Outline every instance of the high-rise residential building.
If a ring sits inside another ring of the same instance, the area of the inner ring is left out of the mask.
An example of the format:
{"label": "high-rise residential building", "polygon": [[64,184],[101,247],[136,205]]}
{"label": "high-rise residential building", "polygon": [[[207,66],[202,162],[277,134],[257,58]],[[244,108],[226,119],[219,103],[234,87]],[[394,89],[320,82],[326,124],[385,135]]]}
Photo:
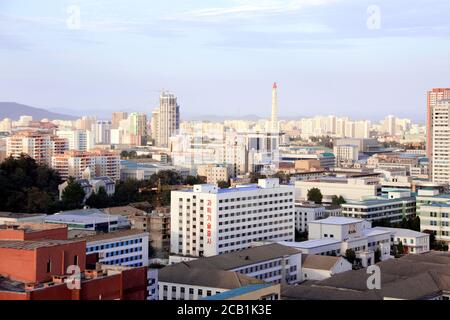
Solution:
{"label": "high-rise residential building", "polygon": [[432,180],[433,182],[450,184],[450,152],[449,154],[450,146],[450,100],[440,100],[434,104],[431,110],[431,143],[432,149],[431,166]]}
{"label": "high-rise residential building", "polygon": [[427,93],[427,120],[426,129],[427,135],[426,133],[427,139],[427,155],[430,160],[432,157],[432,151],[433,147],[432,142],[433,114],[433,109],[439,101],[444,100],[450,99],[450,88],[435,88]]}
{"label": "high-rise residential building", "polygon": [[295,237],[295,227],[294,186],[280,185],[278,179],[263,179],[256,185],[244,185],[227,189],[220,189],[214,185],[195,185],[193,190],[177,191],[172,191],[171,198],[171,254],[182,256],[212,256],[224,253],[236,251],[250,247],[253,241],[293,241]]}
{"label": "high-rise residential building", "polygon": [[152,121],[152,123],[157,122],[155,133],[154,139],[157,146],[164,147],[169,147],[169,138],[177,133],[180,127],[180,115],[179,106],[177,102],[177,97],[173,94],[167,91],[163,91],[160,96],[160,105],[156,112],[153,113],[154,117],[157,113],[157,121]]}
{"label": "high-rise residential building", "polygon": [[151,131],[151,138],[154,144],[158,143],[156,141],[158,135],[159,113],[159,109],[152,111],[151,124],[150,123]]}
{"label": "high-rise residential building", "polygon": [[96,144],[110,144],[111,142],[111,121],[106,121],[100,120],[95,123],[95,140]]}
{"label": "high-rise residential building", "polygon": [[66,151],[65,154],[53,156],[51,160],[51,164],[52,168],[58,171],[62,179],[66,180],[70,177],[77,179],[81,179],[84,171],[88,168],[90,168],[95,172],[95,176],[98,177],[106,176],[115,181],[120,180],[120,155],[117,153],[99,150],[94,150],[89,152],[71,151]]}
{"label": "high-rise residential building", "polygon": [[52,156],[64,153],[68,148],[68,140],[51,134],[27,131],[21,131],[11,136],[6,139],[6,156],[18,157],[22,154],[25,154],[36,160],[37,164],[43,164],[50,165]]}
{"label": "high-rise residential building", "polygon": [[128,117],[128,113],[126,112],[113,112],[112,115],[112,120],[111,129],[118,129],[121,121],[127,119]]}
{"label": "high-rise residential building", "polygon": [[97,120],[96,117],[92,116],[85,116],[80,119],[78,119],[75,123],[75,128],[78,129],[83,130],[87,130],[94,131],[94,126]]}
{"label": "high-rise residential building", "polygon": [[230,131],[225,133],[225,163],[229,165],[231,169],[231,176],[235,177],[239,175],[245,175],[248,171],[248,150],[245,136],[232,131]]}
{"label": "high-rise residential building", "polygon": [[146,144],[147,132],[147,118],[145,114],[143,113],[131,113],[129,116],[129,128],[130,136],[132,144],[141,146]]}
{"label": "high-rise residential building", "polygon": [[61,138],[67,139],[68,143],[68,149],[78,151],[88,151],[94,148],[94,136],[92,132],[88,130],[73,129],[75,130],[58,130],[55,134]]}
{"label": "high-rise residential building", "polygon": [[390,115],[385,118],[384,125],[385,132],[389,134],[391,136],[395,136],[397,132],[396,127],[396,117],[392,115]]}

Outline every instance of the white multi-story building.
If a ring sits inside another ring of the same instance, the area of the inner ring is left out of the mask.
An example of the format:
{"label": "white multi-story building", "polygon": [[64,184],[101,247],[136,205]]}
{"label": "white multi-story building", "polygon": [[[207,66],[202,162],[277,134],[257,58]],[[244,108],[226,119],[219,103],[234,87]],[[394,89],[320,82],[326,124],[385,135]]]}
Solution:
{"label": "white multi-story building", "polygon": [[404,218],[408,218],[416,215],[416,199],[412,196],[410,191],[389,191],[387,197],[380,197],[359,201],[349,201],[342,205],[342,211],[341,215],[345,217],[365,219],[373,222],[383,220],[387,220],[391,223],[400,223]]}
{"label": "white multi-story building", "polygon": [[45,219],[45,223],[56,224],[66,224],[70,230],[93,231],[106,233],[120,230],[121,229],[129,229],[131,226],[131,222],[125,217],[118,215],[109,215],[98,209],[89,209],[85,209],[65,211],[47,216]]}
{"label": "white multi-story building", "polygon": [[103,121],[101,120],[96,122],[94,127],[95,131],[95,143],[98,144],[110,144],[111,142],[111,121]]}
{"label": "white multi-story building", "polygon": [[144,267],[148,266],[148,254],[149,234],[138,230],[124,230],[108,233],[100,234],[83,238],[86,242],[86,250],[87,254],[97,253],[99,256],[99,262],[108,265],[117,265],[131,267]]}
{"label": "white multi-story building", "polygon": [[397,245],[402,244],[404,254],[420,254],[425,253],[430,251],[430,235],[426,233],[419,232],[407,229],[394,228],[380,227],[375,227],[374,229],[389,231],[391,232],[391,244]]}
{"label": "white multi-story building", "polygon": [[61,138],[67,139],[68,143],[68,149],[78,151],[88,151],[94,148],[94,136],[90,130],[84,130],[76,129],[74,130],[58,130],[56,133],[57,136]]}
{"label": "white multi-story building", "polygon": [[264,282],[236,272],[226,271],[215,269],[193,268],[186,264],[182,263],[178,263],[159,270],[158,277],[158,286],[159,300],[198,300],[235,289],[257,284],[264,284]]}
{"label": "white multi-story building", "polygon": [[432,180],[433,182],[450,184],[450,106],[450,100],[443,100],[436,103],[436,105],[432,108],[431,113],[432,128],[431,132],[432,136],[432,157],[431,161],[432,173]]}
{"label": "white multi-story building", "polygon": [[359,219],[340,217],[330,217],[325,219],[309,222],[309,240],[302,242],[280,242],[280,244],[292,247],[298,249],[307,254],[339,256],[345,256],[348,249],[350,249],[354,251],[362,266],[366,267],[375,263],[375,252],[380,249],[380,261],[392,258],[391,254],[391,232],[389,231],[371,228],[371,222],[365,220]]}
{"label": "white multi-story building", "polygon": [[433,233],[437,241],[442,241],[450,244],[450,194],[441,193],[437,190],[420,190],[416,199],[417,203],[417,210],[421,223],[421,231],[428,231]]}
{"label": "white multi-story building", "polygon": [[148,293],[147,300],[155,301],[153,300],[159,300],[158,283],[158,269],[153,269],[149,268],[147,274],[147,291]]}
{"label": "white multi-story building", "polygon": [[216,184],[221,181],[228,182],[230,178],[230,167],[226,165],[200,165],[197,169],[197,175],[200,176],[206,177],[208,185],[209,184]]}
{"label": "white multi-story building", "polygon": [[308,202],[295,202],[295,225],[298,232],[308,232],[308,222],[309,222],[325,218],[326,210],[324,206]]}
{"label": "white multi-story building", "polygon": [[115,181],[120,180],[120,155],[116,153],[107,151],[98,150],[94,150],[89,152],[71,151],[67,151],[63,154],[53,156],[51,163],[52,168],[58,171],[62,179],[65,180],[71,177],[77,179],[81,179],[83,174],[88,167],[94,172],[96,177],[106,176]]}
{"label": "white multi-story building", "polygon": [[152,113],[152,130],[153,138],[157,146],[164,147],[169,147],[169,138],[177,133],[180,127],[180,109],[175,95],[169,92],[163,91],[160,96],[160,104],[159,108]]}
{"label": "white multi-story building", "polygon": [[34,159],[39,164],[51,165],[52,156],[64,153],[68,148],[68,144],[67,140],[51,134],[28,131],[22,131],[14,134],[6,139],[6,156],[11,156],[15,158],[19,157],[21,154],[25,154]]}
{"label": "white multi-story building", "polygon": [[341,163],[353,163],[358,161],[359,157],[359,147],[356,145],[341,145],[339,146],[335,146],[334,148],[334,152],[336,159],[336,165],[339,167]]}
{"label": "white multi-story building", "polygon": [[319,188],[323,196],[323,202],[331,204],[333,196],[342,196],[346,201],[353,200],[358,201],[368,197],[375,197],[381,194],[381,186],[378,178],[338,178],[329,177],[325,178],[320,178],[316,180],[308,181],[295,181],[296,196],[296,200],[301,201],[307,200],[308,191],[314,188]]}
{"label": "white multi-story building", "polygon": [[245,185],[227,189],[220,189],[214,185],[196,185],[193,190],[181,191],[172,191],[171,200],[171,251],[173,255],[202,256],[211,256],[249,248],[252,242],[268,240],[279,241],[293,241],[295,234],[294,187],[286,185],[280,185],[278,179],[263,179],[256,185]]}

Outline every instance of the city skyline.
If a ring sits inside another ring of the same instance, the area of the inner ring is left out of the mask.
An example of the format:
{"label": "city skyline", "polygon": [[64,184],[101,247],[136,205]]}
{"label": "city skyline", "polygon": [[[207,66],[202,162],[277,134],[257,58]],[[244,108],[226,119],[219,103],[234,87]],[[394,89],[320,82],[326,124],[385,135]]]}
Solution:
{"label": "city skyline", "polygon": [[[377,120],[391,114],[423,123],[426,117],[426,92],[431,87],[446,87],[445,70],[449,70],[450,26],[445,16],[449,6],[445,1],[378,1],[376,8],[368,1],[336,0],[304,1],[213,1],[190,4],[177,1],[150,4],[137,0],[127,5],[111,0],[106,7],[104,1],[62,1],[57,4],[42,0],[38,4],[20,0],[1,2],[0,9],[2,72],[0,83],[4,89],[0,101],[12,101],[50,109],[62,108],[88,113],[94,109],[101,114],[117,111],[139,111],[149,114],[158,104],[159,91],[163,88],[176,92],[185,117],[195,117],[211,114],[236,117],[254,114],[270,119],[270,86],[275,80],[279,85],[279,117],[307,117],[319,114],[329,114]],[[79,8],[80,26],[73,20],[75,9]]]}

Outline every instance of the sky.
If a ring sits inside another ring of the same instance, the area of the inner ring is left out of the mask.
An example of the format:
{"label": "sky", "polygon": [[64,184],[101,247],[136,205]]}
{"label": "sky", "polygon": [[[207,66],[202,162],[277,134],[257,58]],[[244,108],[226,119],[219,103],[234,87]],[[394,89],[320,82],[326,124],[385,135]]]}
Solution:
{"label": "sky", "polygon": [[0,101],[12,101],[44,108],[81,114],[107,115],[114,111],[140,111],[149,114],[157,106],[160,89],[170,90],[178,96],[182,116],[214,115],[238,117],[253,114],[270,117],[272,82],[278,82],[280,117],[297,117],[332,114],[360,119],[380,119],[389,114],[425,122],[426,90],[435,87],[450,87],[450,0],[195,0],[0,0]]}

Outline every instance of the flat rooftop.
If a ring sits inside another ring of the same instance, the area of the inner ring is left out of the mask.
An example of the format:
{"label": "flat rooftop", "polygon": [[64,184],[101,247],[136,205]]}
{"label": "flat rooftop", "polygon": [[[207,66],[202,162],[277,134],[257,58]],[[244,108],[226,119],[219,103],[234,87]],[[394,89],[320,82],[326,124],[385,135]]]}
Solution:
{"label": "flat rooftop", "polygon": [[35,223],[17,222],[19,223],[12,223],[1,225],[0,226],[0,231],[5,230],[20,230],[26,232],[24,233],[40,232],[38,231],[52,230],[66,228],[66,227],[59,224],[36,223]]}
{"label": "flat rooftop", "polygon": [[418,237],[429,236],[429,234],[416,231],[407,229],[396,228],[380,227],[375,227],[371,229],[383,230],[388,231],[392,233],[396,233],[394,234],[401,237]]}
{"label": "flat rooftop", "polygon": [[138,230],[124,230],[120,231],[116,231],[108,233],[103,233],[95,235],[87,235],[85,236],[81,235],[75,239],[81,239],[87,242],[88,243],[102,241],[128,237],[136,236],[136,237],[140,235],[143,236],[149,236],[149,233]]}
{"label": "flat rooftop", "polygon": [[329,245],[338,244],[342,243],[341,242],[341,241],[333,239],[313,239],[315,240],[310,240],[299,242],[291,242],[285,241],[277,242],[278,244],[289,247],[294,248],[299,250],[304,249],[311,249]]}
{"label": "flat rooftop", "polygon": [[80,240],[54,240],[32,241],[22,241],[4,240],[0,240],[0,248],[10,249],[23,250],[34,250],[39,248],[56,246],[68,244],[72,243],[81,242]]}
{"label": "flat rooftop", "polygon": [[34,214],[20,213],[4,212],[0,212],[0,218],[9,218],[16,219],[31,218],[36,217],[47,216],[44,214]]}
{"label": "flat rooftop", "polygon": [[362,219],[343,217],[328,217],[328,218],[320,220],[312,221],[308,223],[313,224],[320,224],[339,225],[343,225],[359,223],[364,221],[366,221]]}
{"label": "flat rooftop", "polygon": [[233,270],[238,268],[260,263],[265,261],[269,261],[281,258],[288,255],[293,255],[301,253],[297,250],[277,243],[272,243],[264,245],[257,246],[239,251],[214,256],[210,257],[197,259],[192,261],[186,262],[190,267],[210,269]]}
{"label": "flat rooftop", "polygon": [[93,223],[91,222],[100,223],[104,223],[112,221],[116,221],[119,217],[116,215],[110,215],[105,213],[98,209],[81,209],[79,210],[65,211],[48,216],[45,220],[47,222],[78,223]]}

